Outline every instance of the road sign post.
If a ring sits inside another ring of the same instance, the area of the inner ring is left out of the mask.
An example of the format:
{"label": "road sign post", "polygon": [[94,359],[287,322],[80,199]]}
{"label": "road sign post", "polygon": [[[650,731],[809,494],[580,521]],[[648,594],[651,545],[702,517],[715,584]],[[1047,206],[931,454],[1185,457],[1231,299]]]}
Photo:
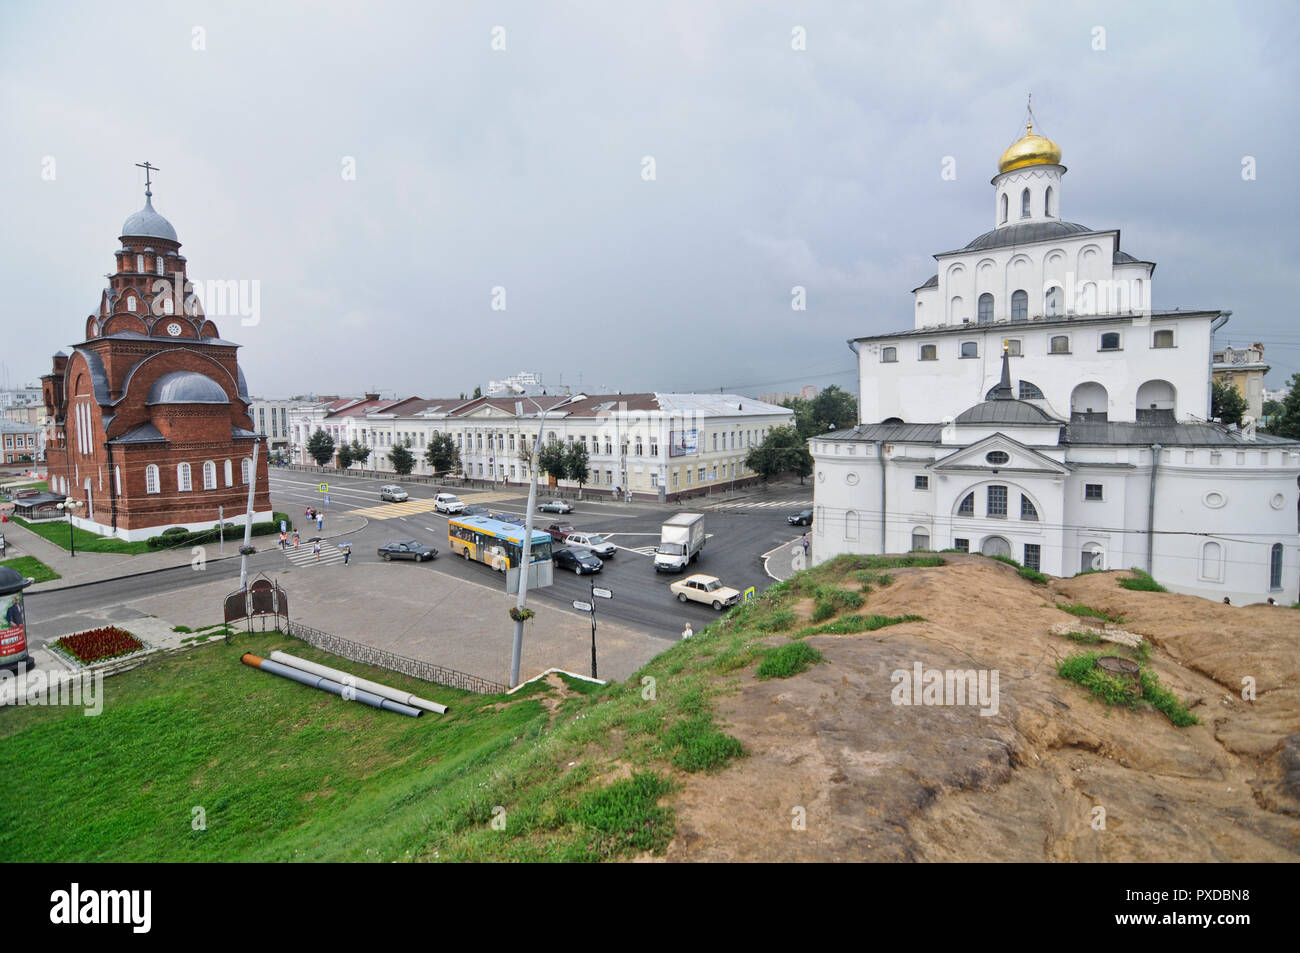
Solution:
{"label": "road sign post", "polygon": [[[591,602],[581,603],[591,615],[591,676],[594,680],[597,676],[596,621],[595,604],[598,598],[610,599],[613,595],[612,591],[606,588],[596,587],[593,579],[591,583]],[[574,601],[574,607],[578,608],[580,602]]]}

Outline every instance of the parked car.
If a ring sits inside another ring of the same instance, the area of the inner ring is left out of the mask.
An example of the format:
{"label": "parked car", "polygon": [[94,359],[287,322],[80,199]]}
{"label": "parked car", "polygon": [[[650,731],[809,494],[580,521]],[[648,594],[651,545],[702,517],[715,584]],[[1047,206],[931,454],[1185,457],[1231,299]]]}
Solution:
{"label": "parked car", "polygon": [[454,494],[439,493],[434,497],[435,508],[438,512],[448,514],[460,514],[465,508],[465,504]]}
{"label": "parked car", "polygon": [[564,522],[550,524],[545,530],[552,538],[555,542],[563,542],[569,534],[577,532],[576,528],[571,523]]}
{"label": "parked car", "polygon": [[485,516],[489,515],[489,511],[487,507],[479,505],[468,505],[461,511],[460,515],[464,517],[473,516]]}
{"label": "parked car", "polygon": [[724,608],[736,604],[741,599],[741,594],[738,590],[722,585],[717,577],[701,574],[696,574],[669,584],[669,588],[681,602],[694,601],[709,604],[716,610],[720,611]]}
{"label": "parked car", "polygon": [[397,485],[385,485],[380,488],[380,497],[381,501],[402,502],[408,500],[408,496],[407,492]]}
{"label": "parked car", "polygon": [[602,535],[582,533],[569,533],[563,541],[567,545],[575,545],[589,550],[602,558],[610,558],[614,556],[617,548]]}
{"label": "parked car", "polygon": [[536,509],[540,512],[548,512],[560,514],[568,514],[573,512],[573,506],[562,500],[553,500],[539,504]]}
{"label": "parked car", "polygon": [[591,552],[580,548],[562,548],[552,550],[552,558],[556,565],[561,568],[571,569],[577,574],[600,572],[603,567],[603,562]]}
{"label": "parked car", "polygon": [[417,561],[426,561],[434,559],[438,554],[436,549],[413,540],[390,543],[378,548],[377,552],[386,562],[395,559],[409,559]]}
{"label": "parked car", "polygon": [[490,518],[503,522],[523,526],[527,525],[524,517],[509,513],[503,512],[494,512],[489,514]]}
{"label": "parked car", "polygon": [[813,517],[813,513],[811,509],[807,509],[795,514],[787,517],[787,522],[792,525],[802,525],[807,526],[812,524]]}

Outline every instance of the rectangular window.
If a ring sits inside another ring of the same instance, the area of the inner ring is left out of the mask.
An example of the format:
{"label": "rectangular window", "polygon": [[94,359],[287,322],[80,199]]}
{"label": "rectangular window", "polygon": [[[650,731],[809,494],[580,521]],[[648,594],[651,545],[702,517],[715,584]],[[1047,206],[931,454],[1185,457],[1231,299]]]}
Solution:
{"label": "rectangular window", "polygon": [[1152,348],[1172,348],[1174,345],[1174,331],[1167,329],[1162,329],[1154,332],[1152,344]]}
{"label": "rectangular window", "polygon": [[1041,548],[1039,544],[1024,544],[1024,557],[1022,562],[1023,566],[1036,571],[1040,569],[1041,561]]}
{"label": "rectangular window", "polygon": [[914,489],[921,490],[928,490],[928,475],[916,475],[914,478]]}
{"label": "rectangular window", "polygon": [[698,482],[705,482],[705,472],[706,472],[704,467],[698,467]]}
{"label": "rectangular window", "polygon": [[999,485],[990,485],[987,491],[987,504],[986,515],[991,518],[1007,518],[1007,487]]}
{"label": "rectangular window", "polygon": [[674,490],[678,487],[679,475],[678,470],[674,469],[671,476],[671,483]]}
{"label": "rectangular window", "polygon": [[1103,486],[1100,484],[1085,484],[1084,500],[1103,501]]}
{"label": "rectangular window", "polygon": [[687,486],[691,485],[693,476],[693,472],[690,468],[686,468],[684,472],[685,472],[685,480]]}
{"label": "rectangular window", "polygon": [[978,346],[977,342],[971,341],[966,342],[962,342],[960,346],[960,358],[978,358]]}
{"label": "rectangular window", "polygon": [[650,475],[650,483],[652,488],[658,488],[658,474],[652,472]]}
{"label": "rectangular window", "polygon": [[1004,342],[1008,355],[1014,357],[1020,357],[1022,354],[1022,343],[1020,339],[1009,339]]}
{"label": "rectangular window", "polygon": [[1066,354],[1070,353],[1069,342],[1068,336],[1060,335],[1062,336],[1055,336],[1050,339],[1049,353],[1056,354]]}
{"label": "rectangular window", "polygon": [[890,363],[897,362],[897,348],[893,346],[888,346],[881,349],[881,362],[886,363]]}
{"label": "rectangular window", "polygon": [[969,539],[965,538],[954,538],[953,544],[953,548],[960,552],[965,553],[969,553]]}
{"label": "rectangular window", "polygon": [[931,344],[925,344],[920,347],[920,361],[930,361],[937,360],[937,345]]}

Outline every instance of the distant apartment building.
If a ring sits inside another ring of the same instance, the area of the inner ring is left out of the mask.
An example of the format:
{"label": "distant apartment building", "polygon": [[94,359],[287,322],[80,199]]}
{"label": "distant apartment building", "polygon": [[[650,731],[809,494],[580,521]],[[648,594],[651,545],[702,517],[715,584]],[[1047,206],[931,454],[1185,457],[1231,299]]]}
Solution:
{"label": "distant apartment building", "polygon": [[256,432],[266,437],[268,452],[273,456],[289,456],[290,447],[289,412],[298,402],[292,399],[278,399],[252,398],[249,413],[253,420]]}
{"label": "distant apartment building", "polygon": [[1,451],[4,464],[37,462],[44,459],[43,433],[41,428],[34,424],[20,423],[8,420],[0,420],[0,437],[3,447]]}
{"label": "distant apartment building", "polygon": [[1255,342],[1249,348],[1235,349],[1230,346],[1213,353],[1213,382],[1234,387],[1247,402],[1247,414],[1259,420],[1263,413],[1263,404],[1265,400],[1264,378],[1271,367],[1263,360],[1264,344]]}
{"label": "distant apartment building", "polygon": [[543,391],[542,377],[534,372],[523,371],[502,380],[490,380],[484,393],[490,397],[510,394],[520,388],[523,393],[535,396]]}

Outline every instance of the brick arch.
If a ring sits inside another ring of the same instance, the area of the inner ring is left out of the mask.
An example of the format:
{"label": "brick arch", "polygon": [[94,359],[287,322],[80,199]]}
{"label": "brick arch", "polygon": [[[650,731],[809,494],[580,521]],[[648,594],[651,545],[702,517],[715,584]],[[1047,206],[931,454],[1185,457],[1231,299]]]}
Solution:
{"label": "brick arch", "polygon": [[[168,315],[164,314],[153,319],[149,332],[151,336],[175,340],[195,339],[199,336],[194,327],[193,323],[185,316],[176,314]],[[173,322],[181,326],[181,334],[174,338],[167,332],[168,326]]]}
{"label": "brick arch", "polygon": [[127,312],[122,312],[109,317],[101,326],[101,334],[106,335],[122,332],[132,332],[144,334],[148,334],[148,327],[144,319],[140,315]]}
{"label": "brick arch", "polygon": [[[217,382],[225,391],[231,404],[242,401],[238,394],[237,380],[216,360],[198,351],[183,347],[177,347],[148,356],[133,367],[122,384],[122,398],[123,402],[139,392],[143,403],[152,384],[160,377],[173,370],[186,369],[207,375]],[[185,367],[178,367],[175,361],[176,355],[185,355]]]}
{"label": "brick arch", "polygon": [[204,338],[219,338],[220,334],[215,324],[210,320],[205,318],[199,330],[199,337]]}

